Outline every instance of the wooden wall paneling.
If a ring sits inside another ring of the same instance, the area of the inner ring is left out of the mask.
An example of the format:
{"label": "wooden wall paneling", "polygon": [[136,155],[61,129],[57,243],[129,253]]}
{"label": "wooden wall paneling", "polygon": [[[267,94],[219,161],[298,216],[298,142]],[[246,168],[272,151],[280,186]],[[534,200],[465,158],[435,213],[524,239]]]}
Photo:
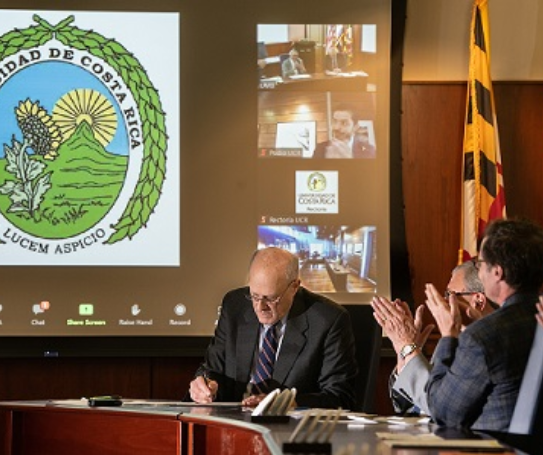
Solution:
{"label": "wooden wall paneling", "polygon": [[494,83],[494,90],[504,172],[505,191],[508,216],[521,216],[530,218],[543,225],[543,83],[539,82],[527,83]]}
{"label": "wooden wall paneling", "polygon": [[184,357],[180,358],[172,357],[166,358],[154,358],[152,362],[151,385],[150,397],[156,399],[162,399],[179,400],[183,398],[188,391],[190,382],[194,377],[195,372],[203,360],[203,357]]}
{"label": "wooden wall paneling", "polygon": [[449,280],[450,272],[457,262],[460,233],[460,217],[462,150],[466,88],[465,84],[414,84],[403,84],[402,99],[402,125],[403,187],[405,210],[406,237],[415,303],[420,304],[424,302],[424,283],[434,283],[438,289],[444,289]]}
{"label": "wooden wall paneling", "polygon": [[268,55],[268,57],[272,57],[281,55],[282,54],[287,54],[290,50],[292,46],[291,43],[274,43],[270,44],[266,44],[266,48]]}
{"label": "wooden wall paneling", "polygon": [[63,358],[47,359],[25,358],[23,359],[1,359],[0,364],[0,399],[42,399],[53,398],[60,399],[77,398],[95,395],[118,394],[128,397],[147,397],[150,389],[150,362],[148,358]]}
{"label": "wooden wall paneling", "polygon": [[12,413],[6,410],[2,410],[0,413],[0,454],[13,454],[12,448],[13,450],[12,444],[11,437],[13,429],[12,425],[13,423],[13,417]]}

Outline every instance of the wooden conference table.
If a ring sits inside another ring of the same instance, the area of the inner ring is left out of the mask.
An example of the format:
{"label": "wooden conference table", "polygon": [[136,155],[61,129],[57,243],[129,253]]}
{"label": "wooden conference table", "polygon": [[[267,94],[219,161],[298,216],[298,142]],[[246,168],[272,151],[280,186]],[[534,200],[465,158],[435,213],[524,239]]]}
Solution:
{"label": "wooden conference table", "polygon": [[[0,402],[0,455],[107,455],[111,454],[120,455],[207,455],[278,455],[283,453],[282,444],[288,439],[299,421],[291,418],[288,424],[255,424],[250,422],[250,412],[239,407],[191,407],[178,403],[133,401],[116,408],[89,408],[84,402],[63,400],[54,402],[38,401],[14,401]],[[404,432],[422,434],[431,432],[432,428],[428,425],[402,428],[381,423],[373,425],[364,425],[339,423],[331,440],[334,455],[351,443],[356,449],[355,453],[390,455],[434,455],[454,452],[429,449],[392,449],[377,438],[376,432]]]}

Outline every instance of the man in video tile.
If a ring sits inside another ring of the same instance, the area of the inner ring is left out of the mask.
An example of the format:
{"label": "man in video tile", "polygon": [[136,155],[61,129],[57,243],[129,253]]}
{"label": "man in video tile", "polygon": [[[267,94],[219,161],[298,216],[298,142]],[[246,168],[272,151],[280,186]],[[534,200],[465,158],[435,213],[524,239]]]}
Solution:
{"label": "man in video tile", "polygon": [[302,60],[299,56],[298,50],[292,48],[289,53],[289,57],[282,62],[282,77],[286,79],[292,76],[308,73]]}
{"label": "man in video tile", "polygon": [[376,151],[374,146],[370,144],[368,135],[367,128],[362,128],[358,123],[358,115],[353,107],[346,105],[340,105],[334,111],[332,117],[332,137],[330,140],[317,144],[313,158],[375,158]]}

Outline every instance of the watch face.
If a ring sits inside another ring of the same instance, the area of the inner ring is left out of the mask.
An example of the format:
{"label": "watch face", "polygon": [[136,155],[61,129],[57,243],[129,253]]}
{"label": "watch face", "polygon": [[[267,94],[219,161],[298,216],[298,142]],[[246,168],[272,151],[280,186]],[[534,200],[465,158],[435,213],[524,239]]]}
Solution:
{"label": "watch face", "polygon": [[400,352],[400,355],[402,358],[403,359],[414,351],[417,347],[415,344],[410,344],[403,347]]}

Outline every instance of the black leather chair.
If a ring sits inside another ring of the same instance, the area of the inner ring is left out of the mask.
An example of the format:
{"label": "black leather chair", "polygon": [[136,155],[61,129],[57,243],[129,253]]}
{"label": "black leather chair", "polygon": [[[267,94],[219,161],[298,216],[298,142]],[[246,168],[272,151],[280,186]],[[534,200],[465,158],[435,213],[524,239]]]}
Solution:
{"label": "black leather chair", "polygon": [[360,411],[370,413],[375,413],[375,398],[376,386],[379,364],[382,339],[382,333],[381,328],[374,319],[372,306],[366,303],[361,305],[343,305],[350,313],[356,345],[356,356],[359,370],[356,384],[357,404],[355,411]]}

